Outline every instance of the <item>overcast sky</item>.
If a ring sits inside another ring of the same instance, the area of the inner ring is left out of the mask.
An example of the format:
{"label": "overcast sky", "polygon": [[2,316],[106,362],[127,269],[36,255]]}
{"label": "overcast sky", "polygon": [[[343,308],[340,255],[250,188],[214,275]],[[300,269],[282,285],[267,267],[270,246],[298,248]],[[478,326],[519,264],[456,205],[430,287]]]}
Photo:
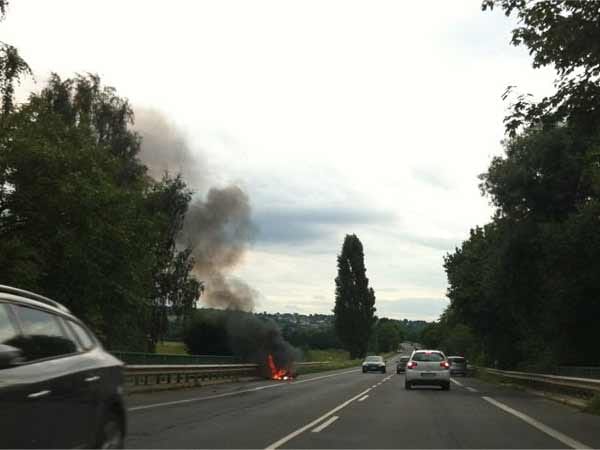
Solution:
{"label": "overcast sky", "polygon": [[500,98],[507,85],[516,84],[521,92],[549,93],[553,72],[533,69],[526,50],[508,45],[513,24],[500,11],[481,13],[479,1],[248,1],[83,1],[11,0],[6,20],[0,26],[0,40],[16,45],[35,72],[35,81],[26,82],[23,89],[40,89],[51,70],[67,77],[75,73],[97,73],[136,107],[160,110],[186,135],[190,146],[208,172],[198,189],[237,183],[249,193],[259,234],[243,262],[234,272],[260,292],[258,310],[307,313],[329,313],[333,307],[336,260],[345,234],[356,233],[364,244],[368,274],[376,292],[378,316],[434,320],[447,305],[443,256],[468,236],[469,228],[488,222],[492,209],[479,192],[477,175],[485,171],[492,157],[500,154],[506,105]]}

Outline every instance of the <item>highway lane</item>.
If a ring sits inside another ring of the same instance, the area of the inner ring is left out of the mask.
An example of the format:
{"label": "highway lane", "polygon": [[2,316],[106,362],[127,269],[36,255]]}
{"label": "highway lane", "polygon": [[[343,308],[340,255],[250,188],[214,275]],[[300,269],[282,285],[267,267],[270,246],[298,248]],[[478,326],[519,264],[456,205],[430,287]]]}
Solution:
{"label": "highway lane", "polygon": [[395,365],[389,362],[387,374],[362,374],[358,369],[308,375],[290,383],[263,381],[131,396],[130,402],[128,447],[139,448],[285,448],[560,448],[585,447],[600,448],[600,417],[582,413],[569,407],[516,390],[499,387],[468,378],[459,378],[448,393],[434,388],[419,388],[409,391],[404,390],[404,377],[393,372]]}

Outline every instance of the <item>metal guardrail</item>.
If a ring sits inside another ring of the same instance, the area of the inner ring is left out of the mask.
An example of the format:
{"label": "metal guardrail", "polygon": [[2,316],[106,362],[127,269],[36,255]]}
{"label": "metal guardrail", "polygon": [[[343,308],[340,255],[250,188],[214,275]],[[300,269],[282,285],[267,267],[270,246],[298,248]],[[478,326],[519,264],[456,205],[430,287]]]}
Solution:
{"label": "metal guardrail", "polygon": [[[227,381],[234,381],[246,376],[250,378],[259,376],[257,364],[212,364],[190,365],[126,365],[125,370],[125,382],[127,390],[131,392],[146,390],[191,386],[196,386]],[[310,362],[306,363],[295,363],[299,367],[321,366],[328,364],[327,362]]]}
{"label": "metal guardrail", "polygon": [[556,375],[583,378],[600,379],[600,367],[580,366],[559,366],[556,371]]}
{"label": "metal guardrail", "polygon": [[113,355],[129,365],[157,365],[161,364],[168,365],[181,365],[220,364],[231,364],[240,362],[235,357],[231,356],[199,355],[162,354],[137,352],[115,351],[110,351]]}
{"label": "metal guardrail", "polygon": [[591,395],[600,393],[600,380],[595,379],[544,374],[533,373],[501,370],[489,368],[477,368],[477,370],[482,370],[496,376],[524,381],[529,384],[543,385],[551,388],[574,391]]}

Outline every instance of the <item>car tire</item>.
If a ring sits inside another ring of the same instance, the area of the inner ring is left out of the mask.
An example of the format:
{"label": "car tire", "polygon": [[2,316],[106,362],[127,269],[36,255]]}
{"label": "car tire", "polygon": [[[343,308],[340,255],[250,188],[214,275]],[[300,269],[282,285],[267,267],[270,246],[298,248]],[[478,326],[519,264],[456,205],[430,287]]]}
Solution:
{"label": "car tire", "polygon": [[443,390],[447,391],[450,390],[450,384],[449,382],[441,385],[442,389]]}
{"label": "car tire", "polygon": [[362,373],[367,373],[367,370],[366,369],[362,369]]}
{"label": "car tire", "polygon": [[407,390],[411,390],[412,386],[410,382],[406,381],[405,382],[405,389]]}
{"label": "car tire", "polygon": [[384,369],[386,368],[382,369],[382,373],[385,374],[386,373],[386,369]]}
{"label": "car tire", "polygon": [[109,413],[103,422],[98,432],[97,442],[96,443],[95,448],[104,449],[124,449],[124,431],[122,427],[122,422],[117,414],[113,413]]}

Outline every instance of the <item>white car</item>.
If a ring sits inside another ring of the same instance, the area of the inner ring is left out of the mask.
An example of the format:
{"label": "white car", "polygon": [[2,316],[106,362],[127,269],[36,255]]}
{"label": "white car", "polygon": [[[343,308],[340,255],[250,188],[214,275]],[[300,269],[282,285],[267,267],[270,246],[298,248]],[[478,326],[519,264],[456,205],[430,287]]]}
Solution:
{"label": "white car", "polygon": [[413,385],[438,385],[444,390],[450,390],[450,365],[444,353],[438,350],[415,350],[412,354],[406,366],[405,381],[405,389],[411,389]]}

